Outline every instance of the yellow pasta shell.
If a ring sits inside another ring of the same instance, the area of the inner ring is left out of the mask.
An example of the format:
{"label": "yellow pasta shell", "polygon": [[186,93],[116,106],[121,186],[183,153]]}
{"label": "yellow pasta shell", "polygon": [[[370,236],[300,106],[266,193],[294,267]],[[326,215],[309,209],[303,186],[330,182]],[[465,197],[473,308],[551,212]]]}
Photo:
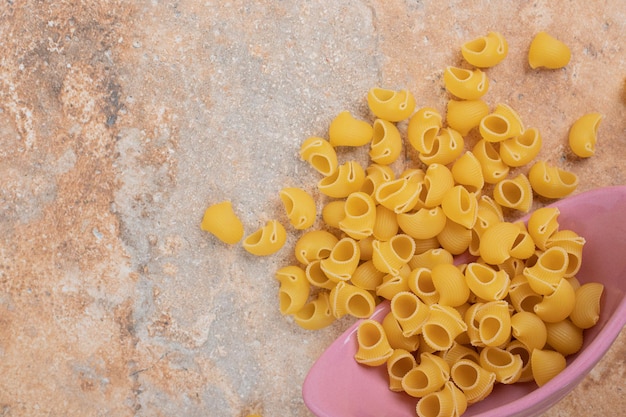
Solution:
{"label": "yellow pasta shell", "polygon": [[306,265],[305,271],[306,277],[310,284],[318,288],[331,289],[336,286],[337,282],[330,280],[324,272],[321,267],[321,260],[315,260]]}
{"label": "yellow pasta shell", "polygon": [[474,349],[462,344],[455,341],[449,349],[443,352],[442,352],[441,356],[448,364],[451,368],[458,362],[462,360],[470,360],[476,363],[480,362],[478,353]]}
{"label": "yellow pasta shell", "polygon": [[466,411],[468,402],[462,391],[451,381],[447,381],[440,391],[430,393],[421,398],[416,405],[416,412],[418,417],[453,416],[460,416]]}
{"label": "yellow pasta shell", "polygon": [[405,337],[409,337],[421,333],[422,328],[430,313],[428,306],[421,301],[416,295],[409,291],[398,292],[391,300],[390,308],[393,315],[400,325]]}
{"label": "yellow pasta shell", "polygon": [[375,290],[375,294],[390,301],[397,294],[401,292],[409,291],[408,278],[411,272],[408,265],[404,265],[395,273],[388,273],[384,276],[381,284]]}
{"label": "yellow pasta shell", "polygon": [[323,208],[322,211],[322,219],[326,225],[338,229],[340,228],[339,223],[344,219],[345,215],[345,200],[336,200],[328,202]]}
{"label": "yellow pasta shell", "polygon": [[395,349],[387,361],[387,371],[389,378],[389,389],[396,392],[403,391],[402,384],[402,379],[406,373],[407,373],[417,365],[415,358],[410,351],[403,349]]}
{"label": "yellow pasta shell", "polygon": [[470,192],[464,187],[458,184],[448,191],[444,196],[441,203],[441,206],[447,218],[465,227],[465,228],[470,229],[474,226],[477,214],[477,202],[476,195]]}
{"label": "yellow pasta shell", "polygon": [[519,355],[521,357],[523,364],[522,371],[518,382],[528,382],[533,381],[532,370],[530,361],[531,351],[524,344],[517,340],[513,340],[512,342],[507,345],[506,350],[510,352],[515,355]]}
{"label": "yellow pasta shell", "polygon": [[595,154],[595,147],[597,140],[597,133],[600,122],[603,118],[602,114],[593,111],[582,116],[575,121],[570,128],[568,136],[569,145],[572,151],[579,157],[586,158]]}
{"label": "yellow pasta shell", "polygon": [[452,166],[451,171],[454,181],[458,184],[465,186],[470,192],[475,193],[479,192],[484,187],[484,178],[480,162],[471,151],[467,151],[455,161]]}
{"label": "yellow pasta shell", "polygon": [[577,353],[582,348],[583,342],[583,330],[575,325],[569,320],[569,319],[565,319],[561,321],[552,323],[546,323],[547,335],[547,344],[555,350],[565,356],[571,355]]}
{"label": "yellow pasta shell", "polygon": [[543,349],[547,340],[547,334],[546,325],[536,314],[526,311],[523,311],[515,313],[511,318],[512,335],[521,342],[531,351],[534,349]]}
{"label": "yellow pasta shell", "polygon": [[412,94],[407,90],[396,91],[382,88],[373,88],[368,91],[367,100],[368,104],[371,111],[375,116],[381,119],[392,122],[398,122],[407,119],[413,112],[415,108],[415,100]]}
{"label": "yellow pasta shell", "polygon": [[314,230],[304,233],[296,242],[294,250],[296,259],[303,264],[306,265],[315,260],[320,260],[329,256],[332,249],[338,241],[338,238],[330,232],[322,230]]}
{"label": "yellow pasta shell", "polygon": [[374,163],[369,165],[366,169],[366,176],[363,184],[360,191],[362,191],[366,193],[375,199],[375,195],[376,191],[381,184],[391,181],[395,179],[395,175],[393,171],[389,166]]}
{"label": "yellow pasta shell", "polygon": [[560,213],[559,209],[556,207],[543,207],[536,210],[530,215],[527,228],[537,247],[542,250],[546,250],[546,244],[548,240],[559,228],[558,217]]}
{"label": "yellow pasta shell", "polygon": [[464,140],[460,133],[449,127],[447,127],[440,130],[440,134],[435,137],[433,141],[431,150],[428,152],[423,152],[418,155],[419,158],[425,165],[438,164],[446,165],[454,161],[463,152],[464,146]]}
{"label": "yellow pasta shell", "polygon": [[561,169],[557,167],[548,165],[545,161],[538,161],[529,169],[528,178],[534,191],[541,196],[548,198],[563,198],[572,193],[576,188],[578,184],[578,178],[574,173]]}
{"label": "yellow pasta shell", "polygon": [[511,317],[509,311],[509,307],[507,301],[490,301],[480,306],[476,312],[475,318],[478,323],[478,334],[481,341],[485,346],[493,346],[497,347],[502,345],[509,341],[511,334]]}
{"label": "yellow pasta shell", "polygon": [[438,206],[442,203],[444,195],[454,186],[454,178],[451,171],[445,165],[436,163],[428,166],[420,189],[419,198],[417,205],[420,207],[433,208]]}
{"label": "yellow pasta shell", "polygon": [[464,276],[465,276],[466,284],[471,291],[480,298],[487,301],[491,301],[502,300],[508,295],[510,280],[507,274],[502,270],[497,271],[490,267],[476,262],[472,262],[467,265]]}
{"label": "yellow pasta shell", "polygon": [[484,181],[490,184],[494,184],[502,180],[508,175],[510,168],[502,160],[499,154],[491,142],[486,141],[485,139],[480,139],[472,149],[472,152],[478,160],[480,162],[483,174]]}
{"label": "yellow pasta shell", "polygon": [[580,286],[575,292],[575,305],[569,317],[575,326],[583,329],[587,329],[594,326],[599,319],[600,311],[600,302],[604,287],[601,283],[587,283]]}
{"label": "yellow pasta shell", "polygon": [[382,184],[378,188],[375,195],[375,199],[382,205],[397,213],[409,212],[417,204],[421,189],[423,184],[412,181],[406,178],[399,178]]}
{"label": "yellow pasta shell", "polygon": [[560,247],[552,247],[540,254],[535,264],[524,269],[523,273],[532,289],[537,293],[543,295],[549,295],[556,289],[564,276],[568,266],[569,261],[569,257],[566,251]]}
{"label": "yellow pasta shell", "polygon": [[503,162],[510,167],[521,167],[531,162],[538,154],[542,145],[542,138],[537,128],[530,128],[525,130],[522,134],[500,142],[499,154]]}
{"label": "yellow pasta shell", "polygon": [[328,292],[320,292],[316,299],[308,303],[301,309],[293,315],[294,321],[301,327],[308,330],[317,330],[326,327],[335,321],[335,318],[331,312]]}
{"label": "yellow pasta shell", "polygon": [[301,230],[309,228],[314,224],[316,217],[316,205],[312,196],[302,189],[295,187],[285,187],[278,193],[282,201],[288,218],[292,226],[296,229]]}
{"label": "yellow pasta shell", "polygon": [[489,106],[482,100],[456,100],[452,99],[448,101],[447,108],[446,119],[448,126],[459,132],[462,136],[466,136],[473,128],[477,127],[482,119],[489,114]]}
{"label": "yellow pasta shell", "polygon": [[467,42],[462,45],[461,50],[464,59],[473,66],[482,68],[493,67],[503,60],[507,56],[508,50],[508,44],[503,36],[497,32],[490,32],[485,36],[479,37]]}
{"label": "yellow pasta shell", "polygon": [[431,107],[422,107],[410,119],[407,129],[407,136],[412,147],[421,153],[430,153],[432,149],[434,140],[442,126],[442,117],[438,111]]}
{"label": "yellow pasta shell", "polygon": [[225,201],[211,205],[206,209],[200,226],[202,230],[211,233],[223,242],[229,244],[234,244],[240,241],[244,233],[244,228],[242,222],[234,212],[231,201]]}
{"label": "yellow pasta shell", "polygon": [[322,270],[330,280],[337,282],[349,280],[356,269],[360,259],[360,249],[356,241],[348,236],[338,241],[332,249],[328,257],[321,260],[320,265]]}
{"label": "yellow pasta shell", "polygon": [[518,275],[512,279],[509,288],[509,296],[514,309],[518,312],[534,312],[534,306],[542,301],[542,296],[533,291],[529,284],[527,279],[522,275]]}
{"label": "yellow pasta shell", "polygon": [[469,70],[452,66],[448,66],[444,71],[444,83],[447,90],[453,95],[461,99],[472,100],[480,99],[488,90],[489,82],[487,75],[479,69]]}
{"label": "yellow pasta shell", "polygon": [[409,336],[411,337],[404,337],[401,326],[390,311],[384,318],[382,322],[382,325],[388,340],[393,349],[403,349],[412,352],[416,351],[419,346],[419,335]]}
{"label": "yellow pasta shell", "polygon": [[450,369],[447,363],[441,358],[431,353],[426,352],[420,355],[419,365],[411,369],[402,379],[402,386],[405,392],[411,396],[416,397],[423,397],[429,394],[440,390],[449,379]]}
{"label": "yellow pasta shell", "polygon": [[369,155],[372,161],[378,164],[388,165],[394,162],[398,157],[402,150],[402,139],[399,131],[396,126],[392,123],[378,118],[374,123],[373,128],[373,135]]}
{"label": "yellow pasta shell", "polygon": [[357,240],[363,239],[373,234],[377,214],[375,201],[369,195],[363,192],[353,192],[347,198],[344,206],[345,214],[344,218],[339,223],[339,228],[349,236]]}
{"label": "yellow pasta shell", "polygon": [[518,255],[529,256],[528,251],[528,247],[532,243],[532,239],[526,238],[527,232],[523,229],[521,229],[519,224],[505,222],[501,222],[489,226],[484,232],[480,240],[479,251],[480,255],[488,264],[495,265],[501,264],[508,259],[514,250]]}
{"label": "yellow pasta shell", "polygon": [[297,266],[287,266],[278,270],[275,275],[276,280],[280,282],[279,297],[279,308],[282,315],[297,313],[305,305],[309,296],[310,285],[306,277],[305,271],[301,268]]}
{"label": "yellow pasta shell", "polygon": [[431,270],[423,267],[417,267],[419,268],[412,269],[407,280],[409,288],[419,297],[421,301],[428,305],[431,305],[439,302],[440,295],[433,282]]}
{"label": "yellow pasta shell", "polygon": [[372,259],[376,267],[381,271],[393,274],[397,274],[399,269],[404,265],[406,265],[413,255],[415,251],[415,243],[412,237],[405,234],[399,234],[386,241],[382,241],[374,240],[373,245],[373,255]]}
{"label": "yellow pasta shell", "polygon": [[346,314],[358,318],[367,318],[373,313],[376,303],[373,295],[365,289],[354,286],[341,280],[330,292],[330,303],[332,312],[336,318],[340,318]]}
{"label": "yellow pasta shell", "polygon": [[282,248],[286,241],[286,230],[279,221],[271,220],[266,223],[266,225],[244,239],[242,245],[245,250],[254,255],[259,256],[265,256],[273,254]]}
{"label": "yellow pasta shell", "polygon": [[303,160],[308,162],[313,168],[326,177],[334,174],[338,167],[338,161],[336,152],[331,144],[325,139],[318,137],[310,137],[302,143],[300,150],[300,156]]}
{"label": "yellow pasta shell", "polygon": [[405,213],[401,213],[397,214],[397,225],[401,228],[403,232],[416,239],[428,239],[438,235],[443,229],[446,223],[446,217],[441,207],[438,206],[432,209],[422,208],[416,211]]}
{"label": "yellow pasta shell", "polygon": [[318,183],[318,188],[320,192],[330,197],[337,198],[342,198],[346,197],[353,192],[359,191],[363,185],[365,178],[365,172],[361,166],[357,161],[349,161],[339,166],[339,167],[335,173],[322,179]]}
{"label": "yellow pasta shell", "polygon": [[571,54],[569,47],[561,41],[542,31],[536,34],[531,42],[528,54],[528,61],[531,68],[535,69],[540,67],[544,67],[550,69],[557,69],[565,66],[570,62]]}
{"label": "yellow pasta shell", "polygon": [[452,307],[446,306],[439,304],[433,304],[429,306],[430,310],[429,317],[422,327],[422,335],[425,342],[432,348],[438,351],[444,351],[452,347],[454,341],[459,335],[467,330],[467,326],[458,312]]}
{"label": "yellow pasta shell", "polygon": [[534,306],[534,311],[545,323],[553,323],[561,321],[568,317],[574,309],[575,303],[575,292],[570,283],[565,279],[561,279],[553,293],[544,296],[542,301]]}
{"label": "yellow pasta shell", "polygon": [[479,131],[482,138],[489,142],[500,142],[521,135],[524,131],[524,126],[517,112],[506,104],[500,103],[496,107],[493,113],[489,114],[482,119],[479,124]]}
{"label": "yellow pasta shell", "polygon": [[361,322],[357,329],[357,338],[358,348],[354,359],[359,363],[369,366],[378,366],[384,364],[387,360],[393,354],[393,350],[389,344],[381,324],[373,319],[366,319]]}
{"label": "yellow pasta shell", "polygon": [[466,282],[464,275],[459,268],[451,264],[440,264],[434,266],[431,271],[432,282],[436,290],[441,295],[438,302],[440,306],[446,306],[457,307],[462,305],[469,299],[470,293],[470,289]]}
{"label": "yellow pasta shell", "polygon": [[451,366],[450,374],[453,382],[462,390],[466,397],[468,404],[473,404],[483,399],[490,394],[496,381],[496,377],[495,373],[488,371],[477,363],[469,359],[462,359]]}
{"label": "yellow pasta shell", "polygon": [[579,270],[582,264],[582,256],[583,248],[586,242],[585,238],[570,230],[561,230],[552,234],[546,243],[546,248],[549,248],[557,246],[562,248],[568,253],[568,265],[564,275],[564,277],[569,278],[574,277]]}
{"label": "yellow pasta shell", "polygon": [[566,360],[564,356],[558,352],[549,350],[534,349],[531,354],[531,367],[534,379],[538,386],[540,387],[544,385],[566,368]]}
{"label": "yellow pasta shell", "polygon": [[376,217],[373,232],[374,238],[378,240],[389,240],[398,233],[399,224],[398,221],[398,215],[392,210],[382,205],[376,205]]}
{"label": "yellow pasta shell", "polygon": [[436,247],[427,250],[413,256],[409,264],[412,269],[420,268],[421,267],[431,269],[436,265],[444,263],[452,264],[454,259],[452,254],[448,251],[440,247]]}
{"label": "yellow pasta shell", "polygon": [[436,237],[441,247],[447,251],[454,255],[459,255],[467,250],[472,240],[472,231],[464,226],[448,218],[447,218],[446,223],[442,231]]}
{"label": "yellow pasta shell", "polygon": [[515,355],[508,351],[497,347],[487,346],[480,352],[480,365],[488,371],[493,372],[496,376],[496,381],[505,384],[511,384],[517,382],[521,375],[523,364],[521,357],[519,355]]}
{"label": "yellow pasta shell", "polygon": [[530,183],[527,177],[523,174],[521,174],[511,179],[504,179],[496,184],[493,193],[495,201],[502,206],[518,210],[525,213],[529,211],[533,202],[533,191]]}
{"label": "yellow pasta shell", "polygon": [[356,286],[368,290],[375,290],[378,285],[382,284],[385,273],[377,270],[371,259],[360,264],[359,265],[354,272],[351,278],[351,282]]}
{"label": "yellow pasta shell", "polygon": [[373,132],[373,127],[367,122],[354,118],[350,112],[346,111],[341,111],[331,122],[329,128],[329,142],[333,147],[342,146],[352,146],[354,147],[366,145],[372,140]]}

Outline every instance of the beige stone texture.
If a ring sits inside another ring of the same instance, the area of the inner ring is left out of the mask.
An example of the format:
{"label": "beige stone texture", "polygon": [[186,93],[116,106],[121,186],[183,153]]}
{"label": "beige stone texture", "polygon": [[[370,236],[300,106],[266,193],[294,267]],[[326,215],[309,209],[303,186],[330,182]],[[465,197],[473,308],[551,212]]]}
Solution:
{"label": "beige stone texture", "polygon": [[[0,6],[0,416],[242,416],[252,411],[268,416],[311,416],[301,398],[301,386],[308,370],[324,349],[354,321],[346,318],[316,333],[303,330],[278,312],[276,270],[294,261],[291,249],[300,233],[290,228],[287,245],[275,255],[257,259],[237,245],[227,246],[198,228],[206,206],[229,198],[249,234],[271,218],[287,223],[277,192],[284,186],[300,186],[312,192],[321,206],[325,200],[314,190],[318,175],[297,157],[300,144],[310,135],[326,136],[330,120],[342,109],[371,121],[364,95],[373,86],[411,89],[419,106],[432,106],[444,112],[448,97],[441,78],[446,65],[462,65],[459,45],[490,30],[501,32],[509,42],[509,55],[503,63],[487,71],[492,83],[485,100],[492,106],[503,101],[517,110],[527,125],[540,128],[545,144],[539,157],[580,176],[578,191],[626,183],[626,92],[626,3],[621,0],[458,1],[413,0],[329,1],[104,0],[96,1],[4,0]],[[546,413],[545,417],[617,415],[626,412],[626,336],[623,331],[606,356],[573,392]],[[529,69],[526,56],[530,39],[542,29],[570,45],[573,59],[565,69],[550,71]],[[585,161],[574,157],[566,146],[569,125],[589,110],[604,113],[596,156]],[[410,151],[394,167],[416,166]],[[362,157],[364,153],[343,152],[340,157]],[[537,198],[535,208],[548,202]]]}

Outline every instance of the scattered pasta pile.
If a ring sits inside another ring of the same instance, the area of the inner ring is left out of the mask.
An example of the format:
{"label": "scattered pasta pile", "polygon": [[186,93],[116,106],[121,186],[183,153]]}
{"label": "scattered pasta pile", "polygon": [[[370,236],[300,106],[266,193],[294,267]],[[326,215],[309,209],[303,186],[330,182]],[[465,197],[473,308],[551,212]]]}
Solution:
{"label": "scattered pasta pile", "polygon": [[[490,85],[485,69],[500,63],[508,53],[508,44],[500,34],[493,32],[462,45],[462,56],[474,69],[447,67],[444,72],[445,89],[451,94],[445,118],[432,107],[417,108],[411,92],[372,88],[366,98],[375,120],[372,124],[343,111],[329,124],[328,139],[313,136],[302,143],[299,155],[323,176],[316,188],[330,199],[321,212],[325,229],[304,231],[294,247],[298,265],[288,265],[277,271],[280,311],[305,329],[319,329],[346,315],[363,319],[358,327],[356,361],[367,366],[387,366],[390,389],[420,398],[415,409],[419,416],[461,415],[469,405],[485,398],[497,383],[508,384],[534,380],[540,387],[566,367],[566,356],[577,352],[582,346],[583,331],[597,323],[603,286],[594,282],[581,285],[575,278],[582,262],[583,236],[559,228],[557,208],[543,207],[531,213],[527,223],[505,221],[504,211],[527,213],[532,207],[534,194],[548,198],[563,198],[574,191],[578,183],[576,175],[540,160],[533,163],[526,173],[510,174],[512,170],[531,164],[543,145],[538,128],[526,128],[517,112],[505,103],[497,103],[492,111],[483,99]],[[245,230],[227,200],[207,208],[201,227],[231,245],[241,240]],[[285,188],[279,193],[292,228],[303,231],[312,227],[317,217],[316,204],[311,194],[300,188]],[[570,61],[570,48],[542,31],[531,42],[528,57],[531,68],[561,68]],[[583,158],[594,155],[600,113],[589,113],[579,118],[571,127],[568,142],[573,153]],[[243,240],[243,247],[253,255],[268,255],[276,252],[286,243],[286,229],[274,219]],[[341,147],[369,146],[370,165],[364,168],[356,159],[340,163]],[[389,166],[399,158],[407,141],[420,162],[398,174]],[[390,311],[381,323],[368,318],[383,299],[389,301]],[[475,129],[481,138],[470,146],[464,139]],[[397,122],[409,120],[402,132]]]}

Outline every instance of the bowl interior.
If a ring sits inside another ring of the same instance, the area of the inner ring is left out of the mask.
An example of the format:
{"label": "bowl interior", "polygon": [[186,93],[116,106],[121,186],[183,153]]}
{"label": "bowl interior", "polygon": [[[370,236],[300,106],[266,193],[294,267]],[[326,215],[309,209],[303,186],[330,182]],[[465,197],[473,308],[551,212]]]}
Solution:
{"label": "bowl interior", "polygon": [[[464,417],[527,416],[538,415],[562,398],[587,374],[606,352],[626,323],[626,224],[626,185],[596,189],[561,200],[551,205],[559,207],[560,213],[558,220],[561,230],[571,229],[586,239],[581,268],[577,276],[580,282],[599,282],[605,285],[601,306],[601,314],[597,325],[585,331],[583,347],[577,354],[569,356],[567,368],[556,377],[540,389],[533,383],[523,383],[508,385],[497,384],[492,394],[482,401],[468,407]],[[385,367],[367,367],[358,364],[354,359],[357,347],[356,332],[359,322],[356,322],[327,349],[312,367],[303,384],[303,396],[305,403],[313,413],[320,417],[341,417],[350,415],[383,417],[387,416],[414,417],[417,400],[405,394],[390,391]],[[389,310],[388,301],[378,306],[372,318],[381,321]]]}

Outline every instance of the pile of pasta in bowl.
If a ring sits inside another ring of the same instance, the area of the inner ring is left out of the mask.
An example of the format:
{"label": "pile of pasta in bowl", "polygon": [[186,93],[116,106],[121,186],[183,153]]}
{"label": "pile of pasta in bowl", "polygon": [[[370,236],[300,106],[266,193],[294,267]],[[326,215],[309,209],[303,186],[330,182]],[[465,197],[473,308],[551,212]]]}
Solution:
{"label": "pile of pasta in bowl", "polygon": [[[280,312],[305,329],[320,329],[345,316],[359,318],[355,360],[364,366],[386,367],[390,389],[418,398],[416,413],[420,416],[462,415],[468,406],[487,397],[496,385],[534,381],[541,387],[566,367],[566,356],[576,353],[582,347],[583,331],[598,321],[603,285],[598,283],[579,284],[576,276],[581,264],[585,237],[559,226],[557,207],[543,207],[530,213],[534,195],[552,199],[567,197],[578,185],[577,175],[536,159],[542,144],[539,129],[525,127],[520,115],[506,103],[497,103],[493,109],[482,99],[490,87],[486,69],[498,64],[507,56],[508,46],[502,35],[493,32],[464,44],[460,51],[471,68],[447,67],[442,78],[450,96],[445,117],[432,107],[418,108],[410,91],[372,88],[366,97],[374,122],[359,119],[344,110],[329,123],[328,138],[310,137],[301,144],[300,156],[322,175],[316,187],[328,200],[320,214],[326,227],[309,231],[317,219],[316,201],[306,189],[285,187],[279,195],[292,228],[303,232],[293,248],[298,263],[277,270]],[[207,208],[201,227],[230,245],[242,240],[244,228],[228,201]],[[531,41],[528,57],[531,68],[558,69],[568,64],[571,51],[561,42],[542,31]],[[582,159],[594,155],[600,113],[590,113],[580,116],[569,130],[570,151]],[[286,242],[287,229],[276,219],[243,239],[243,248],[258,256],[275,254]],[[369,147],[369,165],[364,167],[356,160],[341,161],[343,147]],[[415,166],[396,173],[391,167],[407,145],[416,156]],[[389,312],[381,322],[369,318],[380,302],[389,303]],[[529,213],[527,222],[505,220],[506,213]],[[471,130],[479,133],[479,140],[465,142]]]}

